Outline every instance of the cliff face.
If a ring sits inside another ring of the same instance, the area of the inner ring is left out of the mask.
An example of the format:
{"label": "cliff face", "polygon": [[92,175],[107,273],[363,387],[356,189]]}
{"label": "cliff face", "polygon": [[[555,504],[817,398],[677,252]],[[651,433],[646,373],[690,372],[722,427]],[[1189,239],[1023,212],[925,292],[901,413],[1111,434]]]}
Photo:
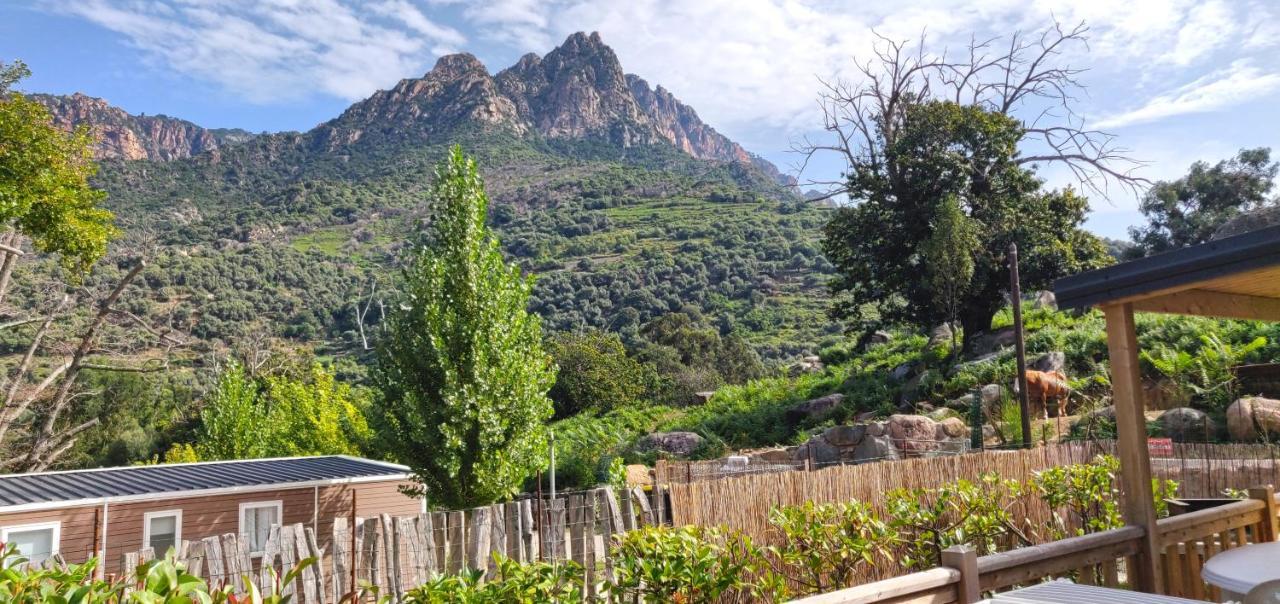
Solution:
{"label": "cliff face", "polygon": [[661,86],[654,89],[641,77],[625,73],[615,53],[596,34],[579,33],[569,36],[563,44],[543,57],[530,53],[494,76],[470,53],[445,56],[422,78],[408,79],[351,106],[342,115],[309,133],[315,143],[330,150],[371,136],[439,136],[465,124],[488,129],[501,128],[522,136],[531,134],[564,139],[601,139],[623,147],[667,142],[695,158],[753,165],[781,183],[792,182],[770,163],[750,153],[703,122],[694,111]]}
{"label": "cliff face", "polygon": [[90,127],[97,142],[95,153],[99,159],[115,159],[164,161],[192,156],[251,138],[252,134],[239,130],[210,130],[184,120],[162,116],[135,116],[109,104],[104,100],[77,93],[69,96],[30,95],[49,109],[56,124],[67,129],[83,125]]}

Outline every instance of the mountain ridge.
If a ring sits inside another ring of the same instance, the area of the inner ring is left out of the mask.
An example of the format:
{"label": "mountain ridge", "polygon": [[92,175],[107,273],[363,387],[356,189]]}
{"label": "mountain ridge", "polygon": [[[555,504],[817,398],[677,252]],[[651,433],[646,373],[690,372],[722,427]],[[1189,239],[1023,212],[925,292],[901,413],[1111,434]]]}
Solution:
{"label": "mountain ridge", "polygon": [[[751,153],[701,120],[697,112],[660,85],[652,89],[644,78],[624,71],[616,55],[596,33],[577,32],[542,57],[529,52],[512,65],[493,74],[469,52],[443,55],[423,77],[402,79],[392,88],[378,91],[303,134],[304,143],[324,152],[339,152],[368,138],[416,137],[430,142],[465,126],[506,131],[523,138],[535,136],[553,140],[602,140],[624,148],[665,143],[696,159],[740,164],[756,168],[780,185],[794,186],[795,180],[758,155]],[[132,115],[99,99],[78,93],[69,96],[37,95],[63,127],[87,125],[96,130],[99,159],[166,160],[186,158],[248,140],[255,136],[242,130],[210,130],[174,117]]]}
{"label": "mountain ridge", "polygon": [[189,121],[164,115],[134,115],[101,99],[78,92],[70,95],[32,94],[31,98],[43,104],[50,112],[56,125],[66,129],[82,126],[91,128],[95,141],[95,156],[100,159],[114,159],[164,161],[187,158],[251,139],[257,135],[241,129],[216,129],[206,128]]}

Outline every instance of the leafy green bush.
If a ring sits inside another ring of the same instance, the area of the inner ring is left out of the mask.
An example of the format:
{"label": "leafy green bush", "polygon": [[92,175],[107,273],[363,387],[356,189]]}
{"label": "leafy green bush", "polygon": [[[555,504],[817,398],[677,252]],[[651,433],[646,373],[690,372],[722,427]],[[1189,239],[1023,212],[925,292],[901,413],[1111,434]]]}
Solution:
{"label": "leafy green bush", "polygon": [[809,501],[801,505],[776,508],[771,512],[769,522],[781,531],[783,544],[768,549],[779,560],[779,571],[790,581],[802,587],[801,595],[821,593],[851,586],[858,570],[888,558],[889,550],[899,539],[897,532],[880,518],[869,505],[856,501],[844,503],[815,504]]}
{"label": "leafy green bush", "polygon": [[439,576],[406,593],[404,601],[408,604],[489,604],[526,602],[544,604],[578,603],[582,601],[583,568],[572,561],[562,561],[556,564],[547,562],[519,563],[501,556],[495,556],[497,569],[494,578],[482,582],[483,571],[467,571],[461,574]]}
{"label": "leafy green bush", "polygon": [[305,558],[283,577],[269,582],[271,589],[262,593],[247,577],[243,578],[245,595],[236,596],[233,585],[211,590],[202,579],[188,573],[184,564],[175,561],[172,552],[162,560],[154,560],[138,565],[136,582],[101,580],[93,576],[99,562],[94,558],[83,564],[64,567],[32,568],[13,545],[9,544],[0,549],[0,602],[11,604],[287,604],[292,598],[281,593],[281,586],[293,583],[307,567],[317,563],[316,558]]}
{"label": "leafy green bush", "polygon": [[760,552],[747,537],[718,529],[686,526],[677,528],[665,527],[649,527],[621,535],[614,547],[614,579],[605,583],[605,592],[619,601],[649,604],[710,604],[732,594],[751,594],[759,589],[750,579],[758,567]]}

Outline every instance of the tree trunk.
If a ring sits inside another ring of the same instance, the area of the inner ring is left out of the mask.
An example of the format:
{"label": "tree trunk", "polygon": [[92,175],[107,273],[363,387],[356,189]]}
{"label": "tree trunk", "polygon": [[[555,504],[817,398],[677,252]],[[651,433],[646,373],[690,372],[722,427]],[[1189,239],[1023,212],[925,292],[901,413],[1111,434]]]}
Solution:
{"label": "tree trunk", "polygon": [[962,351],[971,351],[975,336],[991,331],[991,325],[995,312],[994,310],[982,308],[978,309],[968,308],[961,311],[960,322],[963,332]]}

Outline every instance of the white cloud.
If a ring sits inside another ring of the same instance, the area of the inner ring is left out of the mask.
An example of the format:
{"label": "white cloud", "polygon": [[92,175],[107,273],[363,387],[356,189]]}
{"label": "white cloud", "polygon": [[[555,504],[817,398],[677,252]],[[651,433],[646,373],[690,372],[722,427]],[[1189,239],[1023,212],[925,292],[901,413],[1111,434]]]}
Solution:
{"label": "white cloud", "polygon": [[1280,89],[1280,73],[1263,71],[1246,60],[1238,60],[1221,72],[1205,76],[1169,92],[1151,98],[1138,108],[1107,117],[1094,124],[1097,128],[1117,128],[1150,122],[1176,116],[1214,111],[1257,99]]}
{"label": "white cloud", "polygon": [[128,0],[77,0],[52,3],[53,10],[76,15],[122,35],[151,60],[192,78],[205,80],[255,102],[268,103],[286,101],[320,93],[350,100],[361,98],[398,79],[420,73],[433,57],[463,46],[467,40],[461,32],[433,21],[406,0],[385,0],[368,6],[363,12],[338,0],[207,0],[132,1]]}

